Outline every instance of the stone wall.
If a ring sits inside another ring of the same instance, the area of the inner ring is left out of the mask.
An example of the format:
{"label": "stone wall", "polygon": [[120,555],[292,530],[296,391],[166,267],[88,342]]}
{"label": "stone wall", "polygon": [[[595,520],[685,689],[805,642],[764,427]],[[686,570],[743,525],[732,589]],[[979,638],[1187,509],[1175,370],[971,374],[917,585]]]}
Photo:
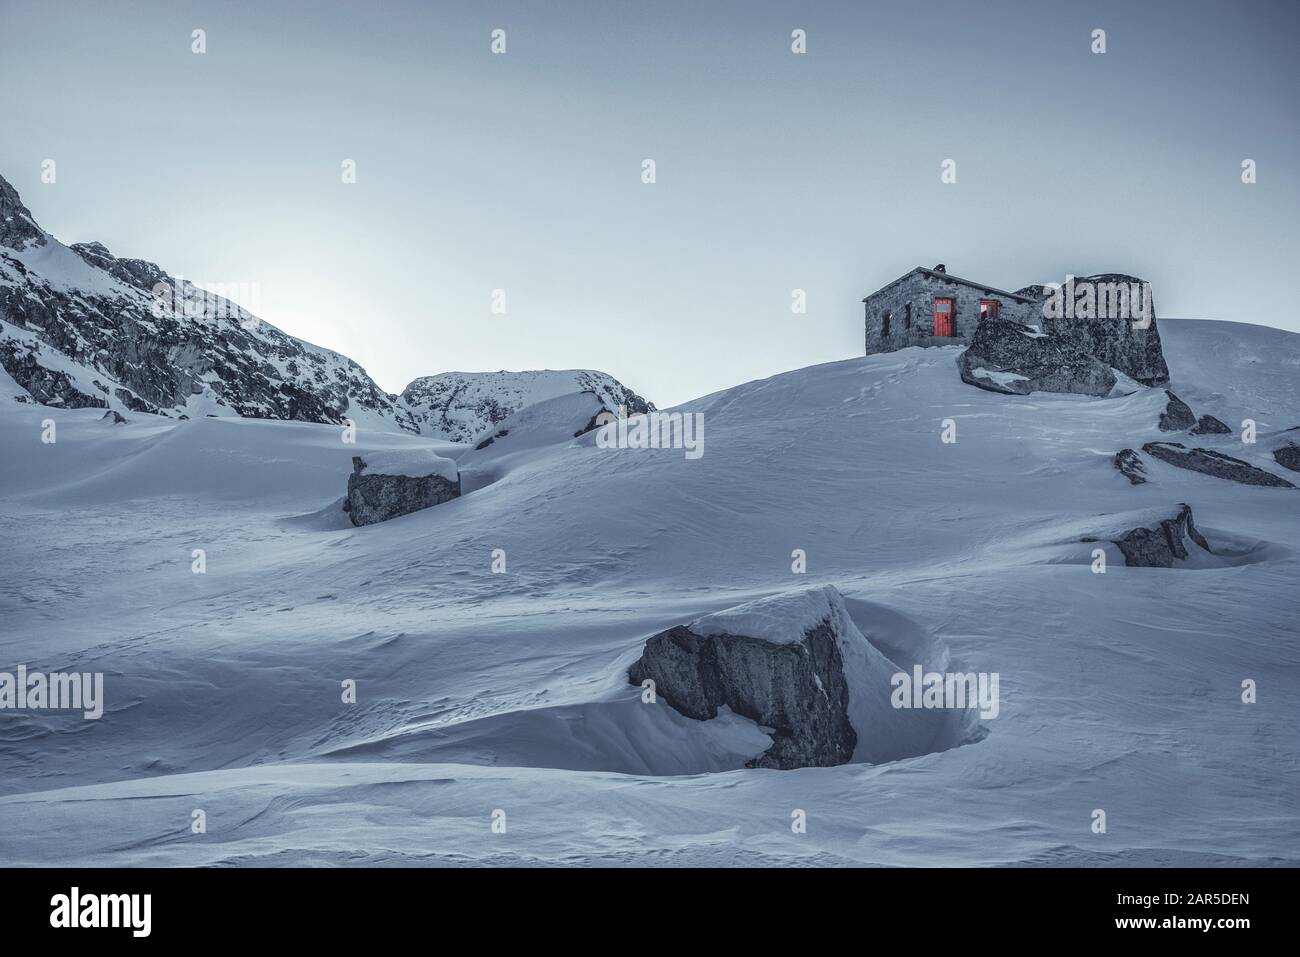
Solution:
{"label": "stone wall", "polygon": [[[982,287],[974,287],[942,275],[923,272],[913,272],[868,297],[864,302],[865,316],[865,351],[867,355],[913,346],[945,345],[970,342],[979,320],[979,303],[981,299],[993,299],[1000,303],[1000,318],[1037,326],[1041,324],[1042,312],[1039,302],[1028,302]],[[937,297],[954,299],[954,336],[937,338],[934,333],[934,301]],[[884,315],[890,313],[889,335],[883,335]]]}

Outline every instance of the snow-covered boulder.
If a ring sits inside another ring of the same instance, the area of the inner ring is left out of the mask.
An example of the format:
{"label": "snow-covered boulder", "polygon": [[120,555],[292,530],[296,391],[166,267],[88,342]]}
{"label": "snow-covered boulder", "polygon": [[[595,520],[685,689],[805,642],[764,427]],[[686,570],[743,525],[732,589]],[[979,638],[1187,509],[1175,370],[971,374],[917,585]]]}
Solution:
{"label": "snow-covered boulder", "polygon": [[1191,507],[1186,504],[1179,504],[1172,515],[1153,512],[1148,520],[1139,526],[1130,528],[1110,539],[1124,555],[1126,566],[1172,568],[1175,560],[1187,560],[1192,553],[1191,549],[1198,548],[1211,553],[1211,546],[1195,527]]}
{"label": "snow-covered boulder", "polygon": [[969,346],[958,360],[962,380],[983,389],[1006,394],[1024,395],[1036,391],[1074,393],[1096,396],[1109,396],[1118,381],[1115,372],[1107,365],[1067,340],[1047,335],[1031,327],[1007,320],[981,320]]}
{"label": "snow-covered boulder", "polygon": [[370,454],[352,457],[353,471],[348,480],[347,494],[343,508],[354,526],[362,526],[380,522],[449,501],[460,495],[460,482],[456,462],[423,449]]}
{"label": "snow-covered boulder", "polygon": [[702,721],[713,719],[724,708],[756,722],[771,734],[772,746],[747,762],[747,766],[782,769],[881,760],[926,752],[940,733],[944,715],[894,709],[890,701],[892,676],[903,670],[872,644],[854,624],[842,595],[832,585],[776,595],[712,614],[651,636],[640,658],[628,671],[631,684],[653,680],[657,694],[681,714]]}
{"label": "snow-covered boulder", "polygon": [[1165,390],[1167,398],[1166,408],[1161,414],[1157,424],[1160,431],[1185,431],[1196,425],[1196,417],[1191,408],[1171,391]]}
{"label": "snow-covered boulder", "polygon": [[1150,442],[1143,445],[1143,451],[1160,460],[1177,467],[1249,485],[1274,487],[1295,488],[1293,484],[1282,478],[1239,459],[1211,449],[1199,448],[1189,449],[1179,442]]}

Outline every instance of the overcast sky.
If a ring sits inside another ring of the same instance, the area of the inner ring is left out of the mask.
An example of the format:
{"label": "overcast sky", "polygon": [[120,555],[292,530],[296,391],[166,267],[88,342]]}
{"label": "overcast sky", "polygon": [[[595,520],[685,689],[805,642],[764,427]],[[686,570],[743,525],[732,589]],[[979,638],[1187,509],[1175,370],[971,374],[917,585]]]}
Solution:
{"label": "overcast sky", "polygon": [[[1288,2],[732,2],[244,2],[0,0],[0,167],[44,227],[66,242],[100,240],[117,255],[146,258],[199,283],[257,283],[260,316],[291,333],[354,357],[390,392],[417,376],[441,371],[589,367],[609,372],[662,406],[798,366],[861,354],[861,297],[915,266],[945,262],[952,273],[1008,289],[1098,271],[1126,271],[1152,281],[1159,316],[1211,317],[1300,329],[1296,300],[1300,3]],[[807,315],[791,313],[792,289],[807,290]],[[492,29],[506,30],[507,53],[491,53]],[[1242,184],[1241,162],[1256,160],[1258,183]],[[793,29],[806,30],[807,54],[791,53]],[[206,30],[207,53],[191,53],[193,29]],[[57,182],[41,183],[42,160],[57,161]],[[943,160],[956,160],[957,183],[940,182]],[[491,313],[492,290],[505,289],[505,316]],[[341,183],[343,160],[356,160],[357,183]],[[657,183],[642,184],[643,159],[655,159]],[[1106,30],[1106,53],[1091,52],[1095,28]]]}

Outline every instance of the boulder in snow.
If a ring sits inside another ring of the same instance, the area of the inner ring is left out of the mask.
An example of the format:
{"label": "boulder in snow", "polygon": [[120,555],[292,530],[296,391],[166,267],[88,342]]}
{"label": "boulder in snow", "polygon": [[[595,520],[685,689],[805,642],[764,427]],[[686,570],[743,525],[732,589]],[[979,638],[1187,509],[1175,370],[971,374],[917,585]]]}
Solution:
{"label": "boulder in snow", "polygon": [[1130,448],[1125,448],[1116,454],[1113,461],[1114,467],[1134,485],[1147,483],[1145,466],[1142,461],[1140,455]]}
{"label": "boulder in snow", "polygon": [[455,462],[430,452],[412,452],[372,454],[352,457],[353,473],[349,476],[346,499],[343,508],[354,526],[369,525],[446,502],[460,495],[460,480]]}
{"label": "boulder in snow", "polygon": [[1118,381],[1112,369],[1068,340],[1044,334],[1028,326],[1006,320],[985,320],[980,322],[969,347],[958,359],[962,381],[998,393],[1023,395],[1036,391],[1071,393],[1099,396],[1109,395]]}
{"label": "boulder in snow", "polygon": [[1273,451],[1274,458],[1280,465],[1294,471],[1300,471],[1300,446],[1288,443],[1279,447]]}
{"label": "boulder in snow", "polygon": [[1132,567],[1173,567],[1174,560],[1186,560],[1189,556],[1191,547],[1198,547],[1208,552],[1213,552],[1208,543],[1195,527],[1191,508],[1186,504],[1180,504],[1172,516],[1153,522],[1150,527],[1144,526],[1132,528],[1113,540],[1124,556],[1126,565]]}
{"label": "boulder in snow", "polygon": [[1191,434],[1230,434],[1233,430],[1220,420],[1213,416],[1204,414],[1199,417],[1196,424],[1191,430]]}
{"label": "boulder in snow", "polygon": [[1158,424],[1159,431],[1182,431],[1190,429],[1196,424],[1196,418],[1190,407],[1171,391],[1166,390],[1167,402],[1165,410],[1161,413]]}
{"label": "boulder in snow", "polygon": [[1199,448],[1188,449],[1180,443],[1168,442],[1148,442],[1143,447],[1143,452],[1174,466],[1250,485],[1274,487],[1296,488],[1293,484],[1282,478],[1248,463],[1214,450]]}
{"label": "boulder in snow", "polygon": [[126,424],[127,420],[119,413],[110,409],[101,417],[102,420],[110,422],[116,425]]}
{"label": "boulder in snow", "polygon": [[[1100,312],[1104,300],[1127,293],[1130,300],[1129,318],[1079,317],[1043,317],[1043,331],[1067,343],[1146,386],[1164,386],[1170,378],[1163,351],[1150,289],[1140,278],[1124,274],[1094,274],[1077,281],[1091,282],[1096,292]],[[1137,319],[1142,301],[1148,310],[1148,320]]]}
{"label": "boulder in snow", "polygon": [[939,737],[943,715],[894,709],[890,702],[892,676],[902,670],[858,630],[836,588],[826,586],[764,598],[653,635],[627,675],[634,685],[653,679],[657,695],[682,714],[698,720],[711,720],[724,708],[754,721],[771,735],[772,746],[746,763],[750,767],[787,769],[889,759],[927,752]]}

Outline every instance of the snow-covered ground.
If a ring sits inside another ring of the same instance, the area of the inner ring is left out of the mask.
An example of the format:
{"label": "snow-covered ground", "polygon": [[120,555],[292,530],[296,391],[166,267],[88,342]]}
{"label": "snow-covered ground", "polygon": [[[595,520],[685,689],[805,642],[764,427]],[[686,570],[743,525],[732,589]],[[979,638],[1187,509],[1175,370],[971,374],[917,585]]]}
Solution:
{"label": "snow-covered ground", "polygon": [[[0,670],[104,671],[106,711],[98,722],[65,712],[0,711],[0,864],[880,864],[884,865],[1300,863],[1300,640],[1297,636],[1300,490],[1243,486],[1148,460],[1149,483],[1133,487],[1110,464],[1115,451],[1157,439],[1162,390],[1103,400],[1058,395],[1002,396],[961,384],[951,346],[846,360],[747,383],[681,407],[705,415],[705,452],[598,448],[592,438],[488,450],[492,481],[451,502],[378,525],[353,529],[338,510],[354,453],[425,450],[470,462],[473,447],[363,429],[351,446],[334,425],[230,419],[101,421],[102,410],[58,410],[10,402],[14,384],[0,380]],[[767,736],[735,714],[700,724],[642,700],[624,676],[649,634],[758,597],[824,582],[838,587],[860,631],[902,648],[940,638],[962,669],[1000,674],[1000,711],[976,743],[895,762],[785,771],[739,769]],[[1300,424],[1300,336],[1254,325],[1160,320],[1175,391],[1199,414],[1258,421],[1260,443],[1244,446],[1234,434],[1193,439],[1294,479],[1266,453],[1272,433]],[[1199,531],[1234,560],[1209,567],[1127,568],[1112,546],[1107,573],[1094,575],[1082,536],[1111,529],[1113,514],[1190,503]],[[1241,703],[1242,680],[1258,682],[1258,703]],[[791,573],[793,550],[807,552],[807,574]],[[57,423],[57,442],[41,443],[42,419]],[[791,832],[793,810],[807,812],[807,833]],[[943,419],[956,420],[957,442],[942,443]],[[1106,810],[1107,833],[1092,833],[1094,809]],[[205,811],[206,833],[191,833],[193,811]],[[194,549],[205,550],[206,574],[193,573]],[[356,681],[357,703],[342,701],[344,681]],[[506,833],[493,832],[493,811],[505,811]]]}

